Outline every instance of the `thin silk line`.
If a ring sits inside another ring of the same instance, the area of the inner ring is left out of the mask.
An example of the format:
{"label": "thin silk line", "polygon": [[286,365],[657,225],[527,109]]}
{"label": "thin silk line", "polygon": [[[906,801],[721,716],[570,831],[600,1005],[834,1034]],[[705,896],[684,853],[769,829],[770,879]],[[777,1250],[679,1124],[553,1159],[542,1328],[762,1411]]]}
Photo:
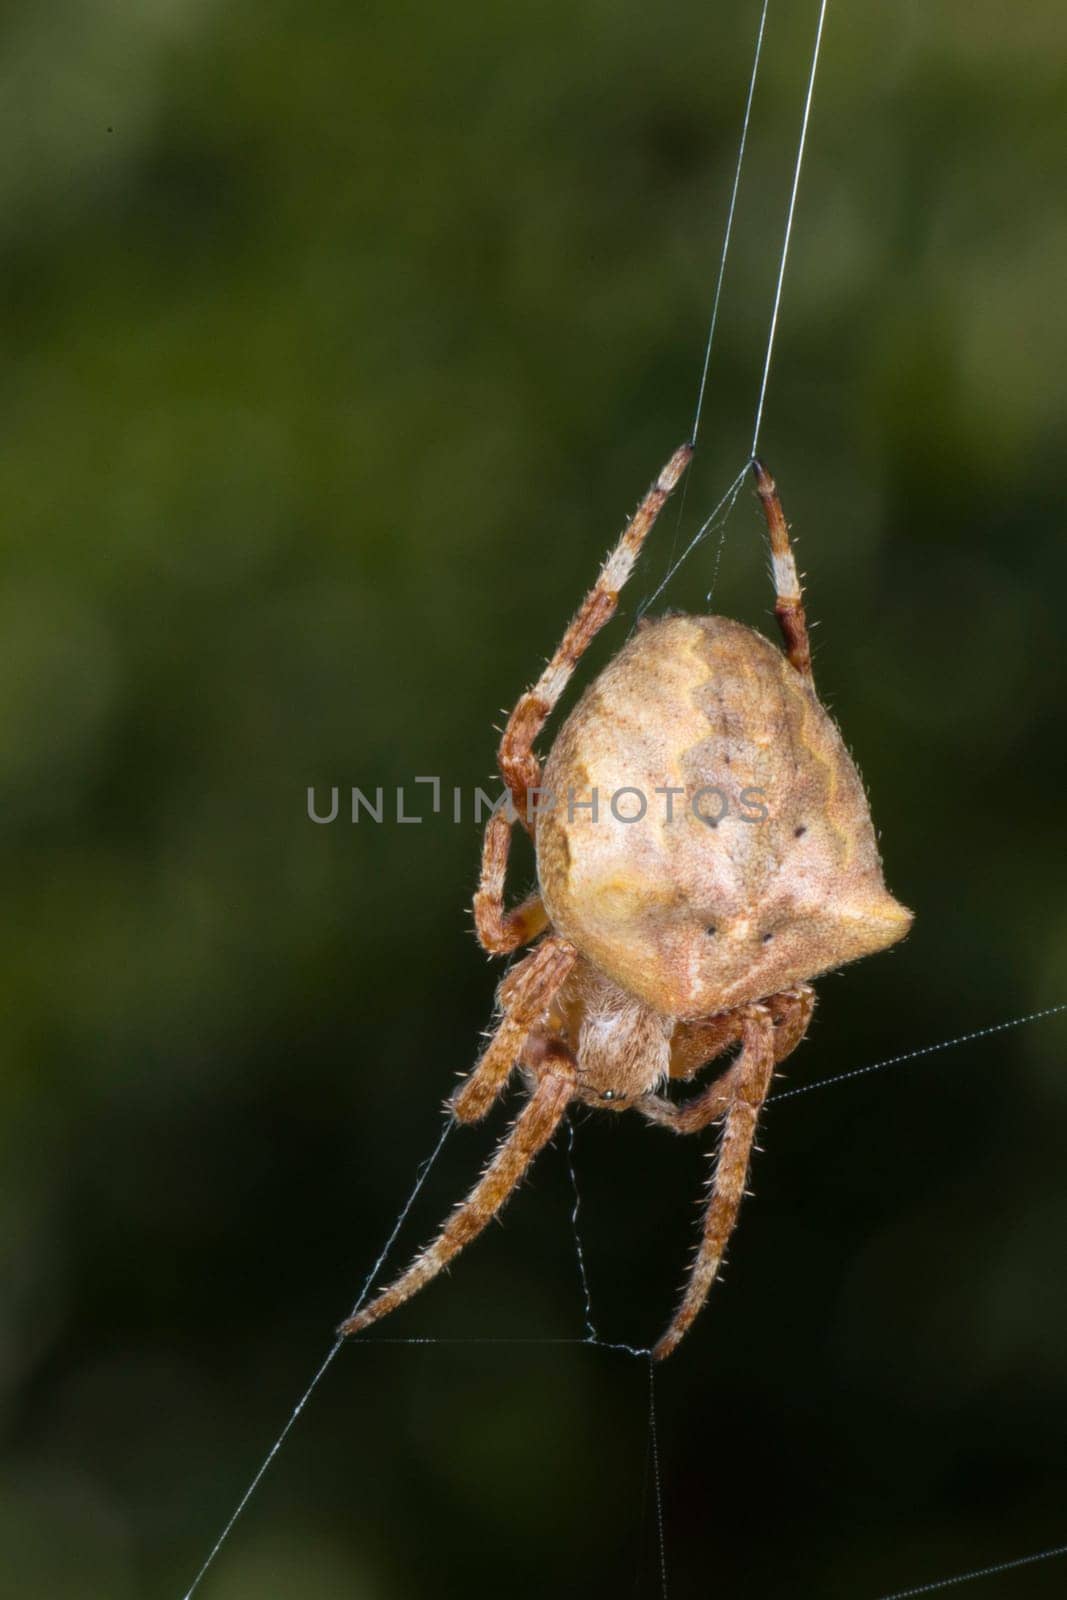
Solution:
{"label": "thin silk line", "polygon": [[1067,1002],[987,1026],[897,1055],[869,1065],[829,1076],[823,1079],[777,1092],[770,1096],[767,1103],[776,1103],[839,1083],[871,1074],[892,1066],[930,1055],[959,1045],[995,1035],[1031,1022],[1047,1018],[1067,1011]]}
{"label": "thin silk line", "polygon": [[1062,1545],[1038,1553],[988,1566],[945,1579],[932,1582],[882,1597],[881,1600],[909,1600],[913,1597],[933,1593],[952,1586],[993,1575],[1067,1554],[1067,1545]]}
{"label": "thin silk line", "polygon": [[[769,0],[763,0],[738,148],[709,324],[696,406],[689,442],[695,450],[702,413],[713,345],[733,227],[762,49],[769,4]],[[688,475],[682,486],[671,549],[672,561],[684,515],[689,485]]]}
{"label": "thin silk line", "polygon": [[[343,1337],[337,1337],[245,1491],[184,1596],[184,1600],[190,1600],[213,1564],[315,1391],[346,1341]],[[415,1200],[422,1188],[454,1125],[454,1118],[448,1117],[435,1148],[420,1170],[414,1185],[375,1264],[367,1276],[353,1311],[358,1310],[383,1264]]]}
{"label": "thin silk line", "polygon": [[657,588],[636,610],[635,626],[655,602],[695,548],[710,532],[724,507],[726,507],[725,516],[729,516],[749,469],[747,461],[715,507],[694,535],[680,557],[673,563]]}
{"label": "thin silk line", "polygon": [[662,1600],[668,1600],[668,1582],[665,1533],[655,1400],[655,1362],[652,1353],[648,1352],[649,1408],[649,1435],[653,1473],[659,1554],[659,1563]]}
{"label": "thin silk line", "polygon": [[571,1221],[583,1301],[584,1319],[588,1343],[597,1343],[597,1334],[592,1314],[592,1306],[584,1253],[579,1226],[580,1197],[574,1160],[575,1142],[575,1130],[573,1118],[568,1114],[567,1123],[567,1165],[574,1198]]}
{"label": "thin silk line", "polygon": [[805,147],[828,0],[821,0],[820,9],[804,107],[801,131],[795,163],[789,204],[762,378],[756,410],[751,452],[752,458],[756,455],[782,295],[784,279],[798,191],[800,174]]}
{"label": "thin silk line", "polygon": [[696,408],[690,442],[695,448],[702,413],[713,342],[717,322],[747,140],[769,4],[769,0],[763,1],[741,132],[711,314]]}
{"label": "thin silk line", "polygon": [[287,1438],[307,1403],[336,1357],[344,1341],[338,1337],[285,1424],[247,1488],[186,1593],[184,1600],[190,1600],[216,1559],[233,1529]]}
{"label": "thin silk line", "polygon": [[445,1143],[456,1124],[454,1116],[448,1115],[436,1146],[417,1174],[416,1182],[405,1203],[374,1265],[364,1281],[358,1297],[349,1315],[349,1320],[357,1313],[390,1252],[405,1221],[432,1168],[436,1162]]}
{"label": "thin silk line", "polygon": [[543,1346],[573,1347],[578,1346],[625,1354],[636,1359],[646,1360],[651,1354],[650,1347],[635,1347],[623,1342],[572,1336],[545,1337],[495,1336],[450,1337],[442,1336],[374,1337],[359,1338],[360,1345],[429,1346],[441,1345],[448,1346],[493,1346],[502,1345],[538,1347]]}
{"label": "thin silk line", "polygon": [[748,473],[746,468],[733,483],[729,492],[729,502],[720,520],[721,524],[720,535],[716,546],[710,585],[705,598],[706,604],[710,607],[717,583],[726,537],[726,533],[732,511]]}

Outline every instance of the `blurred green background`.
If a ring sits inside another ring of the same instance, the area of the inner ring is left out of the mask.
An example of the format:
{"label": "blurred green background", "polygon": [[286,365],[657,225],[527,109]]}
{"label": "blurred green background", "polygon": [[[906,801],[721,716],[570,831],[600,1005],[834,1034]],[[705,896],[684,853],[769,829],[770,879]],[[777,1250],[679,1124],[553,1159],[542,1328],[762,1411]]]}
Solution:
{"label": "blurred green background", "polygon": [[[438,1134],[441,1101],[475,1052],[498,974],[474,948],[467,911],[479,854],[474,824],[313,826],[307,785],[488,784],[499,713],[533,677],[628,511],[690,424],[759,6],[753,3],[366,4],[63,0],[7,10],[0,47],[0,495],[4,506],[0,766],[4,1073],[0,1077],[0,1532],[4,1595],[177,1600],[325,1352]],[[918,913],[905,947],[823,982],[817,1022],[787,1076],[809,1082],[1066,1000],[1063,840],[1066,21],[1059,2],[831,5],[761,449],[779,480],[809,581],[819,683],[867,777],[892,889]],[[724,1285],[657,1385],[670,1594],[862,1599],[1067,1540],[1067,1025],[1054,1017],[772,1109]],[[583,1328],[565,1148],[555,1148],[479,1247],[380,1332],[383,1342],[342,1352],[200,1592],[205,1600],[659,1594],[642,1363],[573,1344],[467,1342],[579,1338]],[[684,511],[662,519],[628,604],[647,596],[746,457],[817,4],[774,2],[702,431]],[[708,1143],[596,1116],[577,1127],[575,1158],[594,1315],[603,1337],[645,1344],[661,1330],[689,1254]],[[771,602],[757,508],[746,489],[722,545],[715,608],[768,628]],[[465,1189],[507,1115],[455,1134],[400,1237],[398,1265]],[[1053,1563],[976,1584],[987,1600],[1062,1595],[1066,1569]],[[714,540],[687,562],[664,601],[701,609],[718,559]],[[591,671],[626,637],[621,621],[596,646]]]}

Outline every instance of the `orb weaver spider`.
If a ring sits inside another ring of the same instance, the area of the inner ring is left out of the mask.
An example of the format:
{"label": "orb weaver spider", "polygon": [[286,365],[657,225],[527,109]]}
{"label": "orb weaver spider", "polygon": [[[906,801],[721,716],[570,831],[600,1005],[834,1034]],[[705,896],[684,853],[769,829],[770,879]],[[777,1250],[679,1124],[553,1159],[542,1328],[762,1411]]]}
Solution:
{"label": "orb weaver spider", "polygon": [[[693,455],[687,444],[676,451],[638,508],[539,679],[518,701],[503,732],[497,761],[512,805],[496,811],[486,825],[474,912],[477,935],[486,952],[505,956],[536,940],[498,987],[499,1022],[479,1060],[448,1103],[462,1123],[483,1118],[518,1065],[529,1089],[526,1103],[475,1187],[412,1265],[339,1329],[353,1335],[392,1311],[437,1275],[496,1215],[574,1101],[618,1112],[632,1107],[651,1122],[686,1135],[721,1118],[722,1132],[699,1245],[681,1301],[652,1353],[659,1360],[672,1353],[705,1302],[738,1217],[758,1118],[775,1069],[805,1037],[815,999],[809,979],[898,942],[913,918],[887,891],[865,792],[842,738],[815,693],[801,588],[775,483],[758,459],[751,463],[769,534],[782,652],[753,629],[725,617],[674,614],[643,623],[586,691],[558,733],[543,768],[533,747],[588,645],[613,614],[646,537]],[[534,836],[540,890],[510,910],[505,903],[505,877],[513,826],[520,822]],[[693,799],[728,784],[762,794],[759,818],[707,816]],[[679,1104],[660,1093],[669,1080],[691,1081],[703,1067],[738,1045],[736,1057],[705,1089]],[[640,816],[599,809],[596,798],[623,788],[646,799]],[[681,800],[650,809],[653,794]]]}

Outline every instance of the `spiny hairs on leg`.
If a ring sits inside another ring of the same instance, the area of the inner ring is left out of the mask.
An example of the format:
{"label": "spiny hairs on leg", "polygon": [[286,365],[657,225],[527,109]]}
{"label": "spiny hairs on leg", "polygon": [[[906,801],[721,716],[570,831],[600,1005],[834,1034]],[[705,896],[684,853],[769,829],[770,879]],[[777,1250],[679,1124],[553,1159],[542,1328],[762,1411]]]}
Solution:
{"label": "spiny hairs on leg", "polygon": [[650,1094],[635,1102],[635,1107],[648,1121],[667,1128],[678,1134],[691,1134],[699,1131],[725,1114],[731,1105],[736,1079],[742,1064],[738,1062],[717,1078],[701,1093],[682,1103],[674,1102],[663,1096]]}
{"label": "spiny hairs on leg", "polygon": [[598,577],[565,632],[562,639],[534,686],[519,698],[505,728],[498,752],[499,766],[521,819],[531,826],[527,790],[536,784],[539,767],[531,747],[557,704],[586,648],[616,612],[620,592],[631,574],[646,537],[691,460],[694,448],[688,443],[679,447],[659,474],[603,564]]}
{"label": "spiny hairs on leg", "polygon": [[482,1056],[451,1097],[450,1108],[461,1122],[476,1121],[486,1114],[496,1097],[503,1090],[530,1030],[543,1017],[577,961],[577,950],[568,941],[554,935],[543,940],[509,972],[501,993],[503,1015]]}
{"label": "spiny hairs on leg", "polygon": [[798,672],[811,683],[813,679],[810,646],[801,586],[786,522],[774,480],[761,461],[753,457],[752,467],[768,530],[772,556],[772,567],[776,593],[775,613],[786,649],[787,657]]}
{"label": "spiny hairs on leg", "polygon": [[686,1288],[672,1322],[652,1350],[654,1360],[663,1360],[673,1352],[706,1301],[719,1269],[727,1243],[735,1227],[746,1180],[758,1117],[771,1083],[775,1056],[772,1018],[767,1010],[757,1005],[746,1020],[743,1052],[729,1075],[730,1096],[701,1239]]}
{"label": "spiny hairs on leg", "polygon": [[534,1159],[556,1131],[573,1094],[575,1078],[572,1062],[561,1052],[552,1054],[549,1064],[512,1127],[467,1199],[456,1208],[435,1240],[392,1285],[377,1296],[368,1306],[352,1315],[337,1330],[342,1337],[355,1334],[393,1311],[431,1281],[465,1246],[478,1236],[504,1205]]}

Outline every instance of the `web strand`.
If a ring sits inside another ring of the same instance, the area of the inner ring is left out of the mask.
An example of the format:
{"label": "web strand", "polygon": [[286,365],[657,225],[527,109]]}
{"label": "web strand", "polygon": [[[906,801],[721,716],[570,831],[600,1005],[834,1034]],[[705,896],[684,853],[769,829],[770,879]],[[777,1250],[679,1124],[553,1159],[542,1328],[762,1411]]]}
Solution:
{"label": "web strand", "polygon": [[636,611],[634,627],[663,592],[689,556],[719,523],[725,526],[748,473],[747,462],[712,511],[694,535],[680,557],[673,562],[664,578],[653,593],[641,602]]}
{"label": "web strand", "polygon": [[[338,1336],[269,1450],[184,1596],[184,1600],[190,1600],[213,1564],[315,1391],[346,1341]],[[358,1310],[388,1255],[412,1207],[455,1124],[450,1116],[446,1121],[434,1150],[419,1171],[414,1185],[377,1260],[365,1280],[353,1311]]]}
{"label": "web strand", "polygon": [[761,57],[769,0],[763,0],[741,131],[710,319],[697,402],[690,440],[695,449],[700,424],[730,244],[750,123],[754,95]]}
{"label": "web strand", "polygon": [[1067,1544],[1027,1556],[991,1565],[947,1578],[931,1582],[881,1597],[881,1600],[911,1600],[915,1597],[934,1593],[947,1588],[1054,1558],[1067,1555]]}
{"label": "web strand", "polygon": [[[757,79],[770,0],[763,0],[739,141],[708,329],[695,411],[690,436],[690,442],[695,451],[701,419],[727,263],[731,242]],[[683,522],[689,485],[688,476],[682,486],[670,556],[673,561],[679,531]]]}
{"label": "web strand", "polygon": [[[821,50],[828,0],[821,0],[807,82],[777,276],[748,461],[681,554],[672,564],[658,587],[638,608],[634,625],[656,601],[685,562],[720,519],[723,531],[717,551],[711,591],[715,584],[725,538],[725,530],[751,461],[756,458],[782,301],[784,283]],[[768,4],[766,0],[762,9],[721,257],[691,440],[696,441],[705,395],[709,365],[735,211],[755,89],[763,43]]]}
{"label": "web strand", "polygon": [[583,1310],[587,1342],[597,1343],[597,1334],[592,1314],[592,1306],[584,1253],[579,1226],[580,1196],[575,1165],[575,1127],[572,1115],[567,1116],[567,1165],[574,1201],[571,1217],[571,1223],[583,1302]]}
{"label": "web strand", "polygon": [[878,1072],[892,1066],[902,1064],[967,1043],[998,1034],[1067,1011],[1066,1002],[997,1023],[884,1059],[860,1068],[853,1069],[818,1080],[777,1092],[770,1097],[767,1103],[776,1103],[821,1089]]}
{"label": "web strand", "polygon": [[781,302],[787,260],[793,225],[801,170],[807,135],[828,0],[821,0],[820,8],[804,106],[800,136],[798,144],[774,300],[759,395],[756,408],[754,430],[750,454],[754,459],[757,451]]}
{"label": "web strand", "polygon": [[668,1581],[665,1532],[655,1399],[655,1361],[650,1351],[648,1357],[649,1439],[654,1491],[658,1545],[660,1582],[662,1600],[668,1600]]}

